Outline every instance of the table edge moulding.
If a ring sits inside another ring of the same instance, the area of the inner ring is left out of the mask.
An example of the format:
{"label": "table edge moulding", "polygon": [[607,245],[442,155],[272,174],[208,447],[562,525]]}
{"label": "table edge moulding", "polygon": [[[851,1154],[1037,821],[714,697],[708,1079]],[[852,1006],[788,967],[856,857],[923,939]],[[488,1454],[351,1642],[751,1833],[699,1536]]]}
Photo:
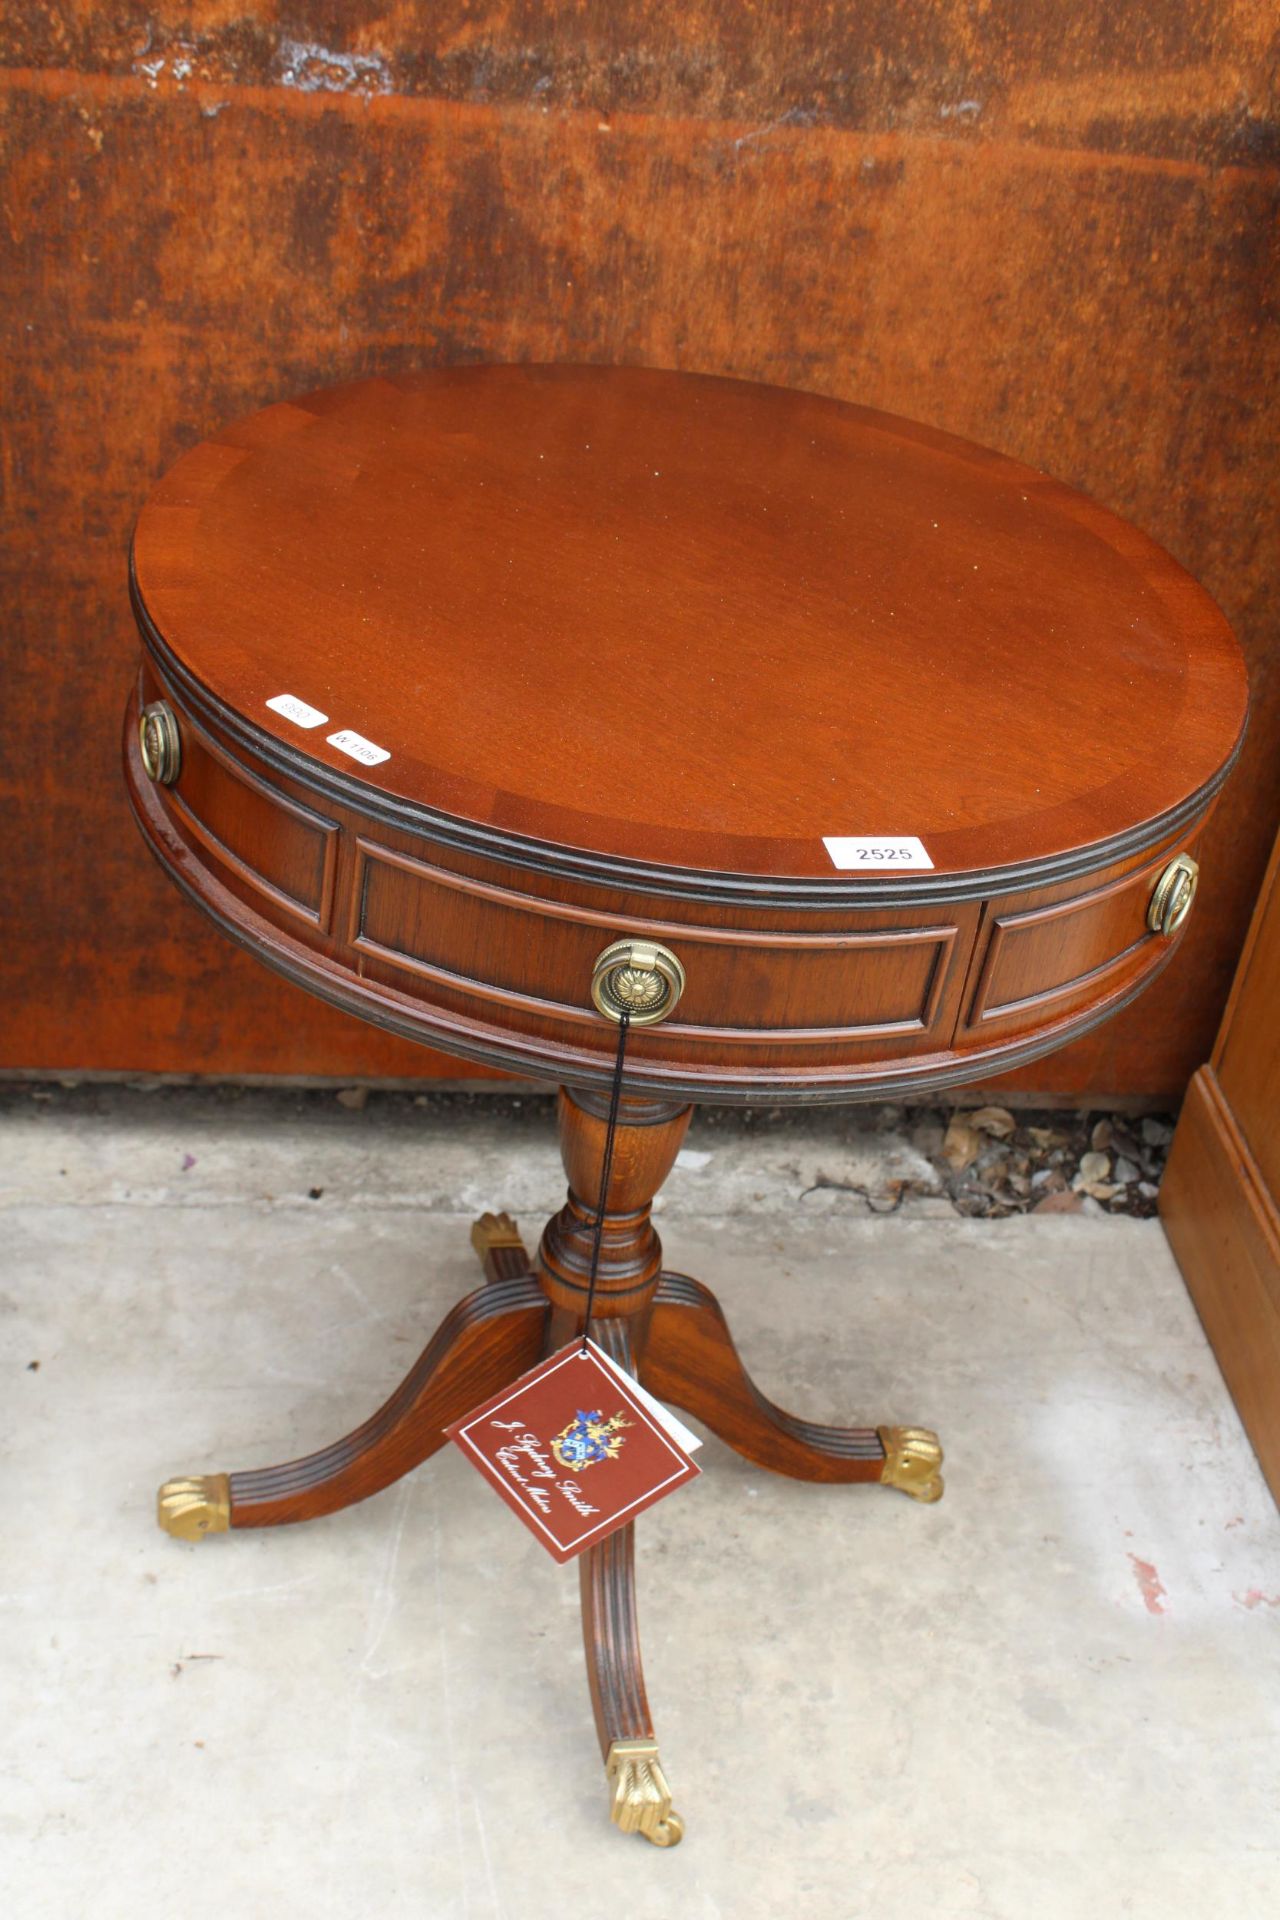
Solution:
{"label": "table edge moulding", "polygon": [[[556,1082],[569,1197],[532,1254],[507,1214],[487,1213],[474,1230],[485,1282],[454,1309],[407,1378],[361,1429],[293,1463],[166,1482],[159,1517],[179,1537],[306,1519],[375,1493],[439,1448],[446,1427],[582,1330],[594,1275],[594,1335],[617,1362],[758,1464],[802,1479],[890,1483],[927,1502],[942,1494],[937,1436],[913,1423],[823,1428],[781,1411],[753,1386],[710,1291],[665,1266],[650,1210],[698,1102],[781,1104],[904,1095],[986,1078],[1061,1046],[1132,1000],[1174,957],[1196,892],[1201,831],[1239,750],[1248,699],[1239,650],[1212,599],[1154,542],[1071,488],[953,436],[816,395],[637,368],[468,367],[354,383],[269,407],[182,456],[142,510],[129,582],[143,653],[124,724],[125,783],[147,845],[189,900],[274,970],[360,1018],[475,1061]],[[586,1660],[615,1823],[664,1846],[681,1837],[645,1697],[634,1603],[633,1527],[581,1556]],[[619,1021],[626,1048],[612,1171],[602,1180]]]}

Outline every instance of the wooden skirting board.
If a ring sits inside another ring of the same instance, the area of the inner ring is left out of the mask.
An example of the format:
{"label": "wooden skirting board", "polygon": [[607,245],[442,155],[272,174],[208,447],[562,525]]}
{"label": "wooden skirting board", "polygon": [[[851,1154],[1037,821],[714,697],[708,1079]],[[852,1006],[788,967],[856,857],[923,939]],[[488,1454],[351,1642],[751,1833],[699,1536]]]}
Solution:
{"label": "wooden skirting board", "polygon": [[1225,1100],[1212,1067],[1206,1066],[1193,1076],[1161,1189],[1160,1212],[1169,1241],[1271,1489],[1280,1503],[1280,1214]]}

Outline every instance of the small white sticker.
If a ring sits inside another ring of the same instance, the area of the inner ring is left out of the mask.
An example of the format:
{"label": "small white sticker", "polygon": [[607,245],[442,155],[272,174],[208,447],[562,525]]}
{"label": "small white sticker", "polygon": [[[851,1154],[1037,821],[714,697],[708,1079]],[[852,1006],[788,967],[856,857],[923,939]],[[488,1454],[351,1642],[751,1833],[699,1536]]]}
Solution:
{"label": "small white sticker", "polygon": [[933,863],[919,838],[908,836],[868,838],[824,836],[824,844],[836,869],[869,872],[892,870],[932,870]]}
{"label": "small white sticker", "polygon": [[266,700],[266,706],[304,729],[311,729],[325,723],[329,716],[311,706],[294,695],[285,693]]}
{"label": "small white sticker", "polygon": [[366,766],[373,766],[391,758],[389,751],[381,748],[352,730],[346,729],[326,737],[329,744]]}

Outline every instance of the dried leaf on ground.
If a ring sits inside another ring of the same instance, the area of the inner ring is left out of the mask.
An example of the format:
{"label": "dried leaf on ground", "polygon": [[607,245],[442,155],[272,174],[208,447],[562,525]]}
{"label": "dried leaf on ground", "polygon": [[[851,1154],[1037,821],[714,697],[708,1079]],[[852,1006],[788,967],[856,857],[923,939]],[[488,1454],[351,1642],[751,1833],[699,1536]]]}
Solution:
{"label": "dried leaf on ground", "polygon": [[996,1106],[988,1106],[966,1113],[965,1120],[969,1126],[996,1138],[1003,1139],[1012,1135],[1016,1125],[1013,1115],[1006,1109]]}
{"label": "dried leaf on ground", "polygon": [[1049,1193],[1035,1203],[1032,1212],[1036,1214],[1077,1214],[1083,1210],[1083,1201],[1079,1194],[1064,1190]]}
{"label": "dried leaf on ground", "polygon": [[1114,1131],[1112,1122],[1108,1119],[1104,1118],[1096,1122],[1091,1132],[1090,1141],[1091,1146],[1094,1150],[1101,1151],[1109,1147],[1112,1143]]}
{"label": "dried leaf on ground", "polygon": [[979,1134],[971,1127],[959,1119],[953,1119],[949,1125],[942,1146],[942,1156],[954,1171],[959,1172],[971,1165],[976,1158],[982,1143]]}

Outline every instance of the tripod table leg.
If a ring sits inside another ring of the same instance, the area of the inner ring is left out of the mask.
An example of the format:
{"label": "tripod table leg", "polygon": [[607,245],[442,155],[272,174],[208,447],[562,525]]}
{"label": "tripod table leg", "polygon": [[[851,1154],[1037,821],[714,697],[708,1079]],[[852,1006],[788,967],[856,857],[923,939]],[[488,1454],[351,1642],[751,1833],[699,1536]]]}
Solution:
{"label": "tripod table leg", "polygon": [[298,1522],[344,1508],[388,1486],[445,1445],[444,1428],[536,1363],[542,1348],[549,1303],[536,1280],[528,1275],[491,1282],[459,1302],[447,1316],[405,1380],[377,1412],[359,1428],[321,1450],[285,1464],[243,1472],[173,1479],[158,1494],[158,1524],[176,1537],[196,1541],[209,1533]]}
{"label": "tripod table leg", "polygon": [[581,1555],[580,1574],[584,1645],[597,1728],[611,1791],[611,1817],[623,1832],[640,1833],[657,1846],[668,1847],[679,1843],[684,1825],[671,1806],[671,1793],[662,1770],[643,1678],[635,1603],[634,1528],[630,1523]]}
{"label": "tripod table leg", "polygon": [[[628,1524],[579,1556],[580,1588],[585,1657],[596,1727],[611,1793],[611,1817],[622,1832],[639,1833],[658,1847],[674,1847],[683,1836],[683,1822],[671,1805],[671,1793],[662,1768],[644,1682],[635,1597],[634,1524]],[[636,1370],[629,1327],[623,1318],[610,1318],[596,1324],[595,1337],[614,1361],[634,1375]]]}
{"label": "tripod table leg", "polygon": [[891,1485],[923,1502],[934,1502],[943,1495],[942,1450],[935,1433],[916,1427],[846,1428],[819,1425],[795,1417],[770,1402],[754,1384],[741,1361],[719,1303],[709,1289],[687,1276],[664,1273],[658,1286],[639,1376],[649,1390],[702,1421],[744,1457],[765,1468],[811,1482],[869,1482]]}

